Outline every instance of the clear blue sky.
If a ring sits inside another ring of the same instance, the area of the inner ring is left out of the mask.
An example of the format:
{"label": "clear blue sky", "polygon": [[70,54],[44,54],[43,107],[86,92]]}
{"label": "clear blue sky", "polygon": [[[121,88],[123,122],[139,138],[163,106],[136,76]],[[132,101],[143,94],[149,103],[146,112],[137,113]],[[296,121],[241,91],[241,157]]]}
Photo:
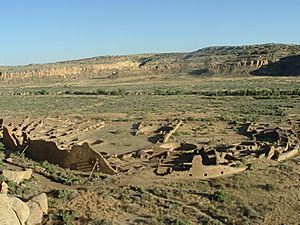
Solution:
{"label": "clear blue sky", "polygon": [[289,43],[300,43],[300,0],[161,0],[0,0],[0,65],[12,65],[47,62],[103,55],[112,55],[159,52],[191,51],[211,45],[233,45],[274,42]]}

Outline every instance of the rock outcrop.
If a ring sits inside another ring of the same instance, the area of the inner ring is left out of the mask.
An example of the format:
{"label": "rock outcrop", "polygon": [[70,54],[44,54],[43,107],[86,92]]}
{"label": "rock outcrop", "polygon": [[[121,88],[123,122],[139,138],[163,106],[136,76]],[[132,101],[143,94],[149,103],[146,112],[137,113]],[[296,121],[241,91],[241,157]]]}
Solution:
{"label": "rock outcrop", "polygon": [[7,184],[3,181],[1,185],[0,200],[0,225],[36,225],[41,224],[43,216],[48,213],[48,201],[47,197],[45,193],[38,194],[30,198],[26,203],[19,199],[19,198],[7,195]]}
{"label": "rock outcrop", "polygon": [[15,71],[3,71],[0,75],[0,79],[11,79],[30,78],[34,77],[39,78],[49,76],[57,76],[64,77],[72,75],[84,75],[88,74],[90,75],[102,73],[102,72],[112,70],[122,70],[137,69],[140,63],[129,61],[122,61],[124,62],[108,63],[104,64],[78,65],[58,65],[54,64],[37,66],[36,68],[25,68],[21,70]]}
{"label": "rock outcrop", "polygon": [[3,180],[2,183],[0,185],[0,193],[5,194],[9,193],[8,192],[8,186]]}
{"label": "rock outcrop", "polygon": [[20,171],[4,170],[2,172],[3,176],[9,180],[10,181],[12,181],[18,184],[24,180],[27,180],[31,178],[32,174],[32,169],[27,169],[24,171]]}
{"label": "rock outcrop", "polygon": [[41,193],[30,198],[28,202],[26,203],[29,208],[30,212],[30,213],[26,222],[27,225],[34,225],[41,224],[43,216],[44,214],[45,216],[48,212],[48,202],[47,197],[45,193]]}
{"label": "rock outcrop", "polygon": [[300,55],[293,55],[295,56],[290,56],[282,58],[275,62],[269,64],[264,65],[256,70],[250,72],[252,73],[249,73],[253,75],[264,76],[300,76]]}
{"label": "rock outcrop", "polygon": [[15,197],[8,196],[7,194],[1,193],[0,196],[0,224],[3,225],[24,225],[27,220],[29,216],[30,212],[29,208],[26,203]]}

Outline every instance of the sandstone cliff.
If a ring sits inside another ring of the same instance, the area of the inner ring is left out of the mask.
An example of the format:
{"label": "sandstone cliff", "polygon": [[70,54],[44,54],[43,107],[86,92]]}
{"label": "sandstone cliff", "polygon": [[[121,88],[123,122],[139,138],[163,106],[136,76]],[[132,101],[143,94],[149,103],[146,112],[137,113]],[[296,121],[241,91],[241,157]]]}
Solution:
{"label": "sandstone cliff", "polygon": [[260,68],[251,72],[252,75],[271,76],[281,76],[279,75],[288,76],[300,76],[300,55],[293,55],[295,56],[290,56],[282,58],[277,61],[276,62],[267,64]]}
{"label": "sandstone cliff", "polygon": [[[197,75],[245,75],[254,74],[253,72],[262,67],[264,68],[268,65],[272,65],[278,61],[285,62],[286,58],[282,61],[281,58],[294,55],[300,54],[300,45],[271,44],[263,45],[235,46],[210,47],[201,49],[194,52],[186,53],[147,54],[123,56],[107,56],[45,64],[34,64],[25,66],[5,67],[0,67],[0,80],[30,78],[37,78],[51,76],[55,76],[65,78],[69,76],[82,77],[106,74],[129,74],[132,72],[136,74],[156,74],[167,73],[176,74],[181,73]],[[279,64],[277,63],[275,67],[267,72],[261,72],[265,75],[286,75],[282,69],[277,70]],[[291,75],[298,75],[294,71]],[[294,62],[290,65],[296,65]]]}

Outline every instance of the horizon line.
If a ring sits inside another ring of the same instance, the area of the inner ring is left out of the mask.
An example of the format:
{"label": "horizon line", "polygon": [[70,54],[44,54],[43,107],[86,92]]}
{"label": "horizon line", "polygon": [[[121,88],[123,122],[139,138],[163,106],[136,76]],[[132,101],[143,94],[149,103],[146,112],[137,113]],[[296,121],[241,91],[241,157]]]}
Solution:
{"label": "horizon line", "polygon": [[66,59],[54,61],[42,62],[25,64],[11,65],[0,65],[0,67],[11,67],[9,68],[16,67],[24,67],[36,65],[44,65],[60,63],[65,63],[74,61],[87,60],[96,58],[107,57],[116,57],[133,56],[146,55],[167,54],[179,54],[190,53],[198,51],[203,49],[217,47],[244,47],[248,46],[265,45],[291,45],[291,46],[295,45],[300,45],[300,44],[291,43],[275,42],[269,42],[265,43],[250,44],[230,45],[225,45],[219,44],[221,45],[210,45],[199,48],[195,50],[189,51],[174,51],[154,52],[146,52],[127,54],[107,54],[91,56],[86,56],[75,58]]}

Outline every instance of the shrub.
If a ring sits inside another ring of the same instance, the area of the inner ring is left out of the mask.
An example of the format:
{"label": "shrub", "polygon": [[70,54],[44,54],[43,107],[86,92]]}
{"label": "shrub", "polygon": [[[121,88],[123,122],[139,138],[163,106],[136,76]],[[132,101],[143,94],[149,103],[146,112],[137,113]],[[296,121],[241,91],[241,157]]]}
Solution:
{"label": "shrub", "polygon": [[4,156],[4,154],[5,148],[3,143],[1,141],[0,143],[0,160],[3,160]]}
{"label": "shrub", "polygon": [[114,224],[113,222],[105,219],[97,218],[99,219],[90,219],[92,220],[88,222],[87,225],[110,225]]}
{"label": "shrub", "polygon": [[117,95],[115,96],[119,95],[122,95],[123,97],[126,93],[127,92],[123,89],[119,88],[119,89],[111,91],[110,90],[110,95]]}
{"label": "shrub", "polygon": [[77,217],[78,217],[74,211],[70,210],[61,210],[59,213],[60,218],[61,218],[64,223],[64,225],[72,225]]}
{"label": "shrub", "polygon": [[4,151],[5,148],[3,143],[1,141],[0,143],[0,151]]}
{"label": "shrub", "polygon": [[72,199],[78,195],[78,193],[79,192],[68,189],[61,189],[57,191],[57,197],[60,199],[68,200]]}
{"label": "shrub", "polygon": [[4,159],[5,155],[4,151],[5,149],[4,145],[1,141],[0,144],[0,171],[2,171],[4,166],[2,160]]}
{"label": "shrub", "polygon": [[268,183],[264,185],[263,188],[264,189],[267,191],[274,191],[275,190],[275,186],[271,184]]}
{"label": "shrub", "polygon": [[231,198],[229,194],[227,192],[223,191],[217,191],[212,195],[212,199],[215,201],[223,203],[230,202]]}
{"label": "shrub", "polygon": [[54,179],[55,180],[68,185],[75,184],[77,184],[79,181],[78,177],[71,172],[60,167],[50,163],[46,161],[42,161],[41,165],[45,170],[46,175]]}
{"label": "shrub", "polygon": [[27,180],[24,181],[20,184],[18,184],[12,181],[6,181],[6,182],[8,185],[9,189],[8,193],[11,195],[18,195],[20,196],[24,194],[31,194],[36,191],[35,187],[33,187],[32,182],[31,184],[32,180],[33,179]]}
{"label": "shrub", "polygon": [[97,89],[96,92],[97,95],[107,95],[107,91],[106,91],[102,89]]}
{"label": "shrub", "polygon": [[56,169],[56,166],[55,165],[50,163],[47,161],[43,161],[41,164],[41,165],[46,171],[47,172],[51,174],[55,173]]}
{"label": "shrub", "polygon": [[40,89],[42,90],[38,90],[34,93],[37,95],[48,95],[49,93],[50,92],[44,89]]}
{"label": "shrub", "polygon": [[190,223],[186,222],[181,219],[177,218],[166,218],[162,220],[160,220],[163,224],[168,225],[190,225]]}

